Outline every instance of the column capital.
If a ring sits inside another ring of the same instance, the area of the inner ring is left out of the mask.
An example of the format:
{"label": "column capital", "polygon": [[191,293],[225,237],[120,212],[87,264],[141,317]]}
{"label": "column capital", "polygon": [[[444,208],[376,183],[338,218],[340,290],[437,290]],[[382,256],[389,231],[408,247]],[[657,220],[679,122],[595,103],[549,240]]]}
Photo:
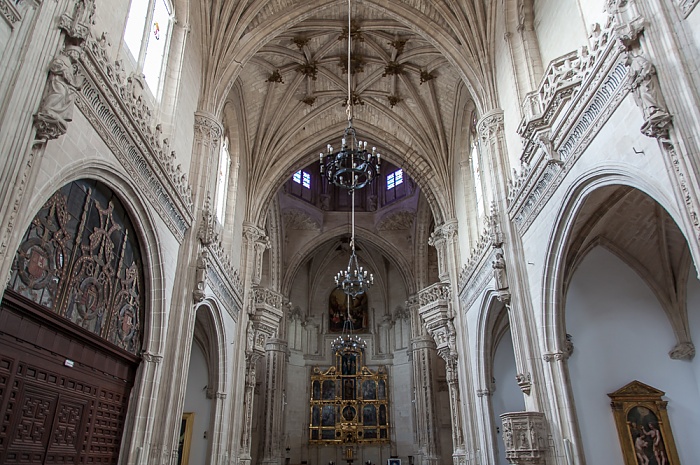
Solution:
{"label": "column capital", "polygon": [[219,119],[210,113],[202,111],[195,112],[194,126],[196,138],[202,141],[209,141],[214,144],[218,143],[223,131],[223,126]]}
{"label": "column capital", "polygon": [[477,124],[477,130],[479,135],[482,140],[488,140],[497,135],[499,132],[502,133],[504,128],[504,114],[502,109],[493,109],[480,118]]}

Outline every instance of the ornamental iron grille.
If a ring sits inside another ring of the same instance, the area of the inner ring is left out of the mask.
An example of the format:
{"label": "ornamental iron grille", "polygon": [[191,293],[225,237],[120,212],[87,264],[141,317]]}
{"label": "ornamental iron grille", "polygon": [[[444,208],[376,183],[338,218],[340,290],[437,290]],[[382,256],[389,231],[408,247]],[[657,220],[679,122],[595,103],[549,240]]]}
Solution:
{"label": "ornamental iron grille", "polygon": [[324,372],[318,367],[314,367],[311,377],[311,385],[309,441],[312,444],[389,443],[389,415],[388,380],[386,368],[381,365],[375,372],[363,365],[364,348],[347,346],[335,352],[335,365]]}
{"label": "ornamental iron grille", "polygon": [[143,264],[135,230],[122,204],[110,189],[97,181],[79,180],[66,185],[54,194],[38,212],[26,232],[15,256],[8,288],[60,315],[117,346],[135,354],[140,350],[144,303],[143,286]]}

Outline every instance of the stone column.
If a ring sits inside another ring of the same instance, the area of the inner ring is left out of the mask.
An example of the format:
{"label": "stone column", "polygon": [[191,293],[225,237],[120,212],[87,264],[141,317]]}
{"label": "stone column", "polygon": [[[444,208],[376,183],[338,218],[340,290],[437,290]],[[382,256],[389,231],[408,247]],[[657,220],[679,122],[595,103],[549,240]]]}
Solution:
{"label": "stone column", "polygon": [[423,325],[418,314],[419,305],[417,296],[413,296],[406,304],[411,316],[412,333],[411,348],[413,367],[415,429],[417,433],[416,437],[418,462],[416,465],[436,465],[440,462],[439,449],[439,439],[437,435],[437,413],[434,399],[435,394],[434,383],[435,344]]}
{"label": "stone column", "polygon": [[256,383],[256,365],[260,355],[252,353],[246,357],[246,364],[245,387],[244,397],[243,420],[243,429],[241,435],[239,460],[239,464],[244,465],[250,465],[252,458],[251,453],[253,409],[254,401],[254,391]]}
{"label": "stone column", "polygon": [[264,465],[280,465],[284,462],[283,453],[284,412],[286,401],[285,387],[286,383],[286,369],[288,353],[288,346],[286,341],[278,338],[271,338],[266,344],[266,369],[264,413],[263,444],[263,454],[261,462]]}
{"label": "stone column", "polygon": [[456,343],[456,333],[451,315],[451,299],[452,295],[449,284],[437,283],[419,292],[418,297],[419,308],[418,312],[427,331],[433,339],[436,345],[438,355],[445,360],[450,403],[453,447],[453,465],[461,465],[466,464],[466,453],[462,415],[462,409],[459,382]]}
{"label": "stone column", "polygon": [[[287,372],[287,342],[279,337],[280,326],[283,316],[282,304],[283,300],[282,295],[268,289],[258,287],[253,290],[252,298],[255,308],[255,313],[252,318],[252,333],[249,328],[247,335],[248,345],[252,344],[253,352],[265,357],[265,387],[262,429],[261,435],[263,450],[263,455],[260,462],[270,464],[281,465],[282,459],[283,421],[284,417],[285,391]],[[248,441],[247,455],[250,456],[250,429],[252,425],[252,395],[250,401],[247,405],[246,412],[250,411],[251,415],[246,417],[246,422],[241,442]],[[242,459],[246,456],[242,454]]]}

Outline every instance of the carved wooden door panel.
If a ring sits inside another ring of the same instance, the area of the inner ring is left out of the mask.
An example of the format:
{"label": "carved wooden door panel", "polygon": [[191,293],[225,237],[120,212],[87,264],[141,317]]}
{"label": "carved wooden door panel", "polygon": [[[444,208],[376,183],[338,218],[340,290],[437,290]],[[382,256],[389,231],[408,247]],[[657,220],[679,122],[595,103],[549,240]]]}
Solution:
{"label": "carved wooden door panel", "polygon": [[[112,464],[117,462],[130,389],[133,384],[136,365],[133,360],[119,360],[90,345],[88,339],[80,341],[80,334],[59,331],[51,320],[42,320],[39,314],[20,314],[7,306],[13,296],[6,294],[0,313],[0,464]],[[66,363],[66,355],[70,355],[70,363]]]}

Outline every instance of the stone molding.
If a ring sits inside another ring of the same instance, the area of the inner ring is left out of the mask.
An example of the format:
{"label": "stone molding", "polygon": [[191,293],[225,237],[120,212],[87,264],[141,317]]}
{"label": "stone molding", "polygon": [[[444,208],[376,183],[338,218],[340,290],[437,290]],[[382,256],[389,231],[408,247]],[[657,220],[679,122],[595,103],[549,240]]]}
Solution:
{"label": "stone molding", "polygon": [[15,29],[14,28],[15,23],[21,21],[22,17],[18,10],[12,4],[9,0],[0,0],[0,12],[2,16],[7,22],[11,29]]}
{"label": "stone molding", "polygon": [[677,5],[684,19],[688,17],[696,6],[700,0],[676,0]]}
{"label": "stone molding", "polygon": [[553,61],[548,67],[538,90],[528,95],[526,99],[530,113],[526,113],[518,129],[519,134],[525,139],[520,172],[515,172],[509,183],[508,202],[508,213],[519,232],[524,233],[529,227],[575,163],[630,90],[627,81],[629,70],[625,63],[624,48],[610,18],[605,28],[595,27],[589,39],[589,46],[563,56]]}
{"label": "stone molding", "polygon": [[539,412],[512,412],[501,414],[503,438],[506,452],[506,457],[509,463],[517,465],[522,464],[534,465],[545,464],[548,447],[547,440],[548,436],[546,420],[544,414]]}
{"label": "stone molding", "polygon": [[122,63],[109,59],[107,37],[103,34],[98,40],[89,35],[83,45],[83,51],[77,64],[77,74],[85,79],[76,100],[76,104],[159,214],[178,241],[182,242],[185,232],[194,221],[191,189],[186,175],[177,161],[175,153],[170,151],[168,140],[161,138],[161,126],[153,124],[152,112],[143,95],[145,86],[142,77],[135,75],[125,78]]}

